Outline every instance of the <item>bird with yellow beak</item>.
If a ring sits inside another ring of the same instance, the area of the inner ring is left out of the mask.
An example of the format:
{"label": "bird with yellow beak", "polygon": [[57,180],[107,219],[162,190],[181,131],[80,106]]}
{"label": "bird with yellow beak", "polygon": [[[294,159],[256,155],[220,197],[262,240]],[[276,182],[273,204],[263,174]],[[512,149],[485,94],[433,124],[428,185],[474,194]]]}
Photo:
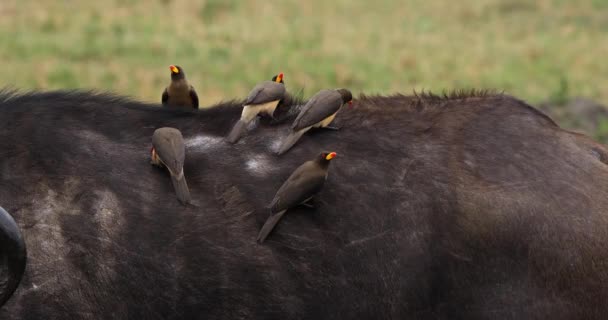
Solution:
{"label": "bird with yellow beak", "polygon": [[188,107],[198,109],[199,105],[198,96],[193,86],[188,83],[184,71],[180,66],[170,65],[169,68],[171,72],[171,84],[163,91],[161,99],[163,106],[184,107]]}
{"label": "bird with yellow beak", "polygon": [[240,118],[234,126],[228,136],[228,141],[231,143],[236,143],[246,131],[248,124],[260,114],[264,114],[273,117],[274,112],[281,100],[285,97],[286,91],[283,80],[284,76],[282,72],[272,78],[272,81],[265,81],[257,85],[253,88],[244,102],[244,106]]}
{"label": "bird with yellow beak", "polygon": [[310,202],[320,192],[324,185],[328,175],[329,162],[337,156],[336,152],[321,152],[315,159],[307,161],[294,171],[278,190],[270,205],[270,215],[260,231],[257,238],[258,242],[263,243],[264,241],[285,213],[290,209],[300,205],[304,205],[315,208]]}
{"label": "bird with yellow beak", "polygon": [[288,135],[282,142],[277,154],[280,155],[286,152],[299,140],[302,135],[312,128],[320,128],[334,130],[340,130],[336,127],[330,126],[342,106],[347,103],[352,106],[352,93],[347,89],[342,88],[333,90],[322,90],[313,96],[300,111],[293,123],[290,131]]}

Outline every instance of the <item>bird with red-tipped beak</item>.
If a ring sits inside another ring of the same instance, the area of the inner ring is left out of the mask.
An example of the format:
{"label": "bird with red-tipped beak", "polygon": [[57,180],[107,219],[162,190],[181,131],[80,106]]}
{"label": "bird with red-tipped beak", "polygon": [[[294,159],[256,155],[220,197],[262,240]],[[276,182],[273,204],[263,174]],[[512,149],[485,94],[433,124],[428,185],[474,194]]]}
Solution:
{"label": "bird with red-tipped beak", "polygon": [[283,141],[279,148],[278,155],[282,154],[289,150],[300,138],[305,133],[313,127],[335,130],[339,130],[339,128],[331,126],[330,125],[343,105],[347,103],[352,106],[352,93],[347,89],[342,88],[331,90],[326,89],[320,91],[311,98],[303,107],[294,121],[289,134]]}
{"label": "bird with red-tipped beak", "polygon": [[163,127],[155,130],[152,137],[151,162],[154,165],[167,168],[170,174],[173,185],[178,199],[181,203],[186,204],[191,202],[190,192],[184,174],[183,168],[185,157],[185,146],[181,132],[175,128]]}
{"label": "bird with red-tipped beak", "polygon": [[171,82],[168,87],[165,88],[162,94],[161,101],[164,106],[169,106],[190,107],[198,110],[199,104],[198,96],[194,88],[187,80],[184,70],[179,66],[171,65],[169,68],[171,72]]}
{"label": "bird with red-tipped beak", "polygon": [[266,238],[286,212],[290,209],[300,205],[304,205],[315,208],[311,203],[314,196],[320,192],[324,185],[328,175],[329,162],[336,156],[336,152],[322,152],[314,159],[306,162],[297,168],[282,185],[277,192],[270,205],[270,216],[267,220],[258,234],[257,241],[263,243]]}
{"label": "bird with red-tipped beak", "polygon": [[251,91],[243,104],[244,106],[240,118],[233,127],[228,136],[228,141],[231,143],[236,143],[246,131],[248,124],[259,115],[264,114],[269,116],[272,118],[275,110],[279,103],[285,97],[286,91],[283,79],[284,79],[283,73],[274,76],[271,81],[265,81],[255,86]]}

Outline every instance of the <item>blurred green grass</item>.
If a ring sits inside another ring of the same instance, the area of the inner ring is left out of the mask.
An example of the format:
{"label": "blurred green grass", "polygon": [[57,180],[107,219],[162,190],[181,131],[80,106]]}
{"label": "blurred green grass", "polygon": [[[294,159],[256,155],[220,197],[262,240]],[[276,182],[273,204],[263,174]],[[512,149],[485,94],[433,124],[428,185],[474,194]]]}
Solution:
{"label": "blurred green grass", "polygon": [[169,79],[168,64],[180,64],[199,93],[202,105],[212,104],[218,100],[246,95],[253,85],[281,71],[285,72],[288,89],[303,88],[306,97],[325,87],[350,87],[354,92],[384,93],[463,88],[498,88],[534,103],[545,99],[558,91],[566,80],[569,94],[608,102],[608,1],[602,0],[464,0],[458,1],[420,0],[334,1],[316,0],[252,1],[218,0],[197,1],[189,0],[128,1],[110,0],[102,2],[68,1],[3,0],[0,4],[0,59],[3,69],[0,86],[11,85],[20,88],[97,88],[130,95],[143,100],[158,101]]}

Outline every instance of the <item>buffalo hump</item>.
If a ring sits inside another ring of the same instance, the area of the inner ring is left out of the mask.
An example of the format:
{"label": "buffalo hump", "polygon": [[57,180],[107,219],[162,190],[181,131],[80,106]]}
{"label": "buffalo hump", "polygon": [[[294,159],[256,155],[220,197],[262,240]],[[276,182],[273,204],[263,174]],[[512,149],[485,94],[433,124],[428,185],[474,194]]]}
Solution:
{"label": "buffalo hump", "polygon": [[[608,150],[590,138],[561,129],[551,119],[524,102],[507,95],[473,91],[439,96],[429,94],[358,97],[351,108],[337,115],[338,132],[318,131],[305,135],[289,153],[277,158],[275,152],[294,117],[274,126],[264,122],[234,145],[224,139],[241,113],[240,101],[227,101],[207,110],[168,110],[104,93],[55,91],[26,93],[0,92],[0,205],[12,213],[24,235],[29,263],[19,288],[0,310],[0,319],[178,319],[193,318],[216,319],[530,319],[600,319],[608,313]],[[267,204],[291,171],[323,149],[339,153],[315,209],[296,208],[286,216],[262,246],[254,238],[268,216]],[[182,132],[186,146],[185,172],[192,197],[201,203],[197,208],[180,206],[165,173],[149,165],[150,136],[158,127],[174,127]],[[285,100],[295,108],[302,102]]]}

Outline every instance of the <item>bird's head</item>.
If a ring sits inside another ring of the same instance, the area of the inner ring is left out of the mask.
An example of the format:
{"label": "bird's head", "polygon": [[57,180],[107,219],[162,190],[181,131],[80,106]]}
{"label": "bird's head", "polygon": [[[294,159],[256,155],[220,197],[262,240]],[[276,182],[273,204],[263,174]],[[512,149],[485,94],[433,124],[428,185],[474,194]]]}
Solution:
{"label": "bird's head", "polygon": [[336,157],[337,153],[335,152],[323,152],[319,155],[319,159],[321,163],[329,163],[332,159]]}
{"label": "bird's head", "polygon": [[352,93],[347,89],[342,88],[337,90],[340,94],[342,98],[343,103],[347,103],[349,104],[349,108],[352,107],[353,102],[352,101]]}
{"label": "bird's head", "polygon": [[185,78],[185,74],[180,66],[172,65],[170,65],[169,68],[171,72],[171,79],[173,80],[177,80]]}
{"label": "bird's head", "polygon": [[279,83],[283,83],[281,84],[285,83],[283,81],[284,75],[282,72],[277,75],[275,75],[272,79],[272,81]]}

